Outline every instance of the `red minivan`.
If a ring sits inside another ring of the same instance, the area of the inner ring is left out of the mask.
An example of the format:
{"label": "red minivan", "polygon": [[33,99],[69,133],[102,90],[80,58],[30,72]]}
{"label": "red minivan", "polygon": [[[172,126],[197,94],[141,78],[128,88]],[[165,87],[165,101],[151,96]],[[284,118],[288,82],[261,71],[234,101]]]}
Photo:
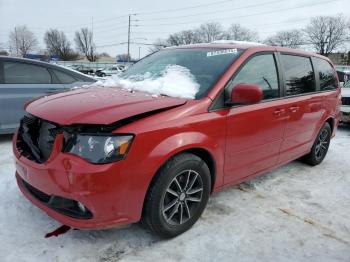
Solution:
{"label": "red minivan", "polygon": [[175,78],[162,78],[163,83],[170,84],[158,95],[150,95],[144,83],[146,93],[142,90],[143,84],[138,85],[138,91],[117,87],[95,87],[83,88],[44,97],[28,104],[25,109],[27,113],[13,139],[13,148],[16,159],[16,178],[20,189],[26,197],[50,216],[66,225],[79,229],[101,229],[143,221],[154,232],[163,237],[173,237],[189,229],[200,217],[211,193],[267,172],[272,169],[299,158],[311,165],[320,164],[326,155],[330,141],[338,125],[341,100],[339,84],[334,68],[328,58],[299,50],[238,42],[192,45],[164,49],[143,59],[128,69],[122,77],[127,81],[139,82],[146,75],[154,80],[162,76],[165,68],[174,65],[185,69],[197,86],[197,91],[191,99],[186,93],[186,85]]}

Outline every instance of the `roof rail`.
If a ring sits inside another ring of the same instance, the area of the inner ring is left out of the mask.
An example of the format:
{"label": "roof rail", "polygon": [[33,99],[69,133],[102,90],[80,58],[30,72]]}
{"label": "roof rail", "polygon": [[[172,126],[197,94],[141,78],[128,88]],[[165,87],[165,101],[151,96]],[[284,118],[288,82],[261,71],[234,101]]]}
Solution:
{"label": "roof rail", "polygon": [[229,40],[216,40],[210,43],[213,44],[237,44],[241,45],[258,46],[266,46],[266,45],[261,43],[255,42],[245,41]]}

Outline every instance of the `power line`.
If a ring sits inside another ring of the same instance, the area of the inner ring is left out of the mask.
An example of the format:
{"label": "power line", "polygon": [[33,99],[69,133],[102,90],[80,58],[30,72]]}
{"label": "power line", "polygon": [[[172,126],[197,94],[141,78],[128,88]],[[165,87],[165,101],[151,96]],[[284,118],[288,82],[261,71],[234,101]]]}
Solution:
{"label": "power line", "polygon": [[183,18],[190,17],[206,15],[219,13],[228,12],[244,9],[250,8],[267,5],[270,4],[285,1],[287,0],[273,0],[275,1],[270,1],[257,4],[248,5],[234,8],[228,9],[222,9],[214,11],[197,13],[193,14],[177,16],[169,17],[158,18],[144,19],[140,19],[140,21],[151,21],[166,20]]}
{"label": "power line", "polygon": [[[179,12],[177,11],[187,10],[195,8],[205,7],[210,6],[222,4],[230,2],[233,2],[233,0],[226,0],[224,1],[218,1],[207,4],[203,4],[190,6],[182,8],[172,9],[164,9],[157,11],[145,12],[141,12],[130,14],[133,15],[148,15],[160,13]],[[99,19],[95,19],[94,22],[95,24],[104,23],[110,21],[118,20],[119,19],[126,18],[130,15],[128,14],[118,16],[109,18]],[[75,27],[87,26],[91,23],[88,22],[84,23],[67,25],[63,25],[55,28],[60,29]],[[40,27],[36,27],[32,29],[46,30],[46,28]]]}
{"label": "power line", "polygon": [[135,14],[139,15],[148,15],[162,13],[176,12],[186,10],[197,8],[210,6],[215,5],[222,4],[230,2],[233,2],[233,0],[226,0],[224,1],[220,1],[214,2],[207,4],[196,5],[184,7],[185,8],[167,9],[159,10],[159,11],[141,12]]}
{"label": "power line", "polygon": [[[279,12],[285,11],[302,8],[306,7],[310,7],[327,3],[335,2],[341,0],[328,0],[326,1],[325,1],[314,3],[307,4],[294,7],[284,8],[268,11],[263,12],[253,13],[247,15],[235,16],[235,18],[243,18],[248,17],[261,15]],[[189,21],[185,22],[177,23],[171,23],[153,24],[149,24],[139,25],[142,26],[167,26],[172,25],[191,24],[196,24],[200,23],[207,22],[207,18],[206,20],[197,20],[194,22]],[[228,20],[232,20],[232,16],[228,17],[225,17],[217,19],[212,19],[217,21]]]}

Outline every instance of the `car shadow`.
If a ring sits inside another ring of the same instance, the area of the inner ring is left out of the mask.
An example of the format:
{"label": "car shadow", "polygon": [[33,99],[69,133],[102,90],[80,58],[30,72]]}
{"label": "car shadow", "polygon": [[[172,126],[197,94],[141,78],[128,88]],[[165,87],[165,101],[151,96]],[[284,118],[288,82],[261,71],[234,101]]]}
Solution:
{"label": "car shadow", "polygon": [[350,124],[339,124],[338,129],[344,131],[349,131],[350,133]]}
{"label": "car shadow", "polygon": [[0,143],[7,142],[11,141],[13,136],[13,134],[7,134],[5,135],[0,135]]}

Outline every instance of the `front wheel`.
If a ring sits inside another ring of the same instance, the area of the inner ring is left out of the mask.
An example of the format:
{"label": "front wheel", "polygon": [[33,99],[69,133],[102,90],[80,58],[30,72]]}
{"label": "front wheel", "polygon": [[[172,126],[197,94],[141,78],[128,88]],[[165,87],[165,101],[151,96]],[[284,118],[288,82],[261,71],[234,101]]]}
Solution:
{"label": "front wheel", "polygon": [[208,201],[211,185],[210,172],[208,167],[202,159],[192,154],[186,153],[182,153],[175,156],[166,163],[159,171],[148,192],[144,208],[143,221],[153,232],[164,238],[174,237],[188,230],[200,217]]}
{"label": "front wheel", "polygon": [[331,136],[332,131],[330,125],[326,122],[322,127],[314,143],[310,153],[306,155],[302,158],[303,161],[308,164],[314,166],[320,164],[323,160],[327,154],[330,142]]}

